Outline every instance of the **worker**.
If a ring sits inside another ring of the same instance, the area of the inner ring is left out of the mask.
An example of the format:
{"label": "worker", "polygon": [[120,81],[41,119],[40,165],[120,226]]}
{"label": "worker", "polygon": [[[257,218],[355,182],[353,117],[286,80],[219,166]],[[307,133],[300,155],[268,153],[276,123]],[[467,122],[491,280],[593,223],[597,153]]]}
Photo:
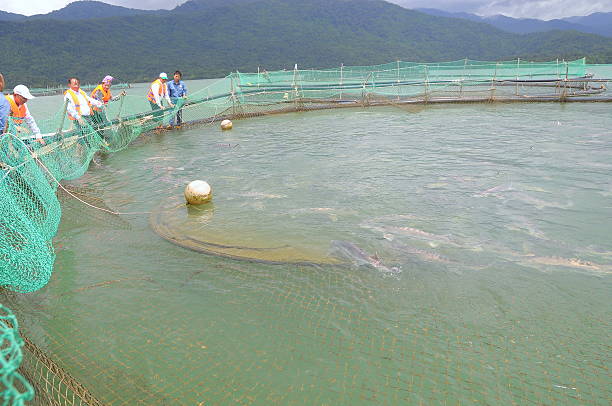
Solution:
{"label": "worker", "polygon": [[[113,97],[110,89],[112,84],[113,76],[108,75],[103,78],[101,83],[96,87],[92,91],[90,96],[95,99],[101,102],[106,106],[110,101],[114,101],[125,95],[125,91],[123,90],[119,96]],[[92,107],[93,111],[92,118],[94,122],[99,127],[103,127],[108,121],[104,113],[102,108],[94,106]]]}
{"label": "worker", "polygon": [[10,112],[10,105],[8,101],[4,96],[3,92],[4,86],[4,77],[0,72],[0,134],[4,133],[7,123]]}
{"label": "worker", "polygon": [[[169,96],[173,104],[177,104],[180,98],[187,98],[187,88],[182,80],[182,73],[177,70],[173,76],[173,80],[167,83]],[[170,125],[171,127],[175,125],[179,128],[182,124],[182,109],[180,109],[176,112],[176,116],[170,120]]]}
{"label": "worker", "polygon": [[40,143],[45,144],[40,131],[26,104],[27,101],[33,99],[34,97],[25,85],[19,85],[14,88],[12,95],[6,95],[5,98],[9,103],[11,111],[11,115],[10,119],[17,129],[21,129],[21,124],[25,121],[30,130],[35,137],[35,141]]}
{"label": "worker", "polygon": [[88,96],[80,87],[80,80],[76,77],[71,77],[68,81],[69,88],[66,90],[64,99],[67,101],[67,105],[66,109],[69,119],[76,123],[77,128],[79,129],[84,137],[82,137],[82,144],[89,145],[87,137],[90,133],[90,126],[95,126],[92,116],[92,105],[99,108],[103,107],[103,103]]}
{"label": "worker", "polygon": [[160,76],[151,84],[147,97],[154,115],[155,120],[158,124],[158,128],[160,128],[163,120],[163,109],[165,109],[162,103],[162,96],[166,100],[169,107],[175,107],[169,97],[167,82],[168,78],[167,73],[163,72],[158,75]]}

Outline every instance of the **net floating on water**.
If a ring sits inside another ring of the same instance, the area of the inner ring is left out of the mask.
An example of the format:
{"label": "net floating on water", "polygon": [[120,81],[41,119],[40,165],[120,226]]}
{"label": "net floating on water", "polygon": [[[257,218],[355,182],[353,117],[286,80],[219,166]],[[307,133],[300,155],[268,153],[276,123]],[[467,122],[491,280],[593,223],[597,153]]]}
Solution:
{"label": "net floating on water", "polygon": [[51,241],[57,230],[62,211],[56,195],[59,182],[78,178],[86,172],[93,157],[97,152],[116,152],[122,150],[143,133],[167,127],[178,112],[182,112],[184,126],[271,114],[322,109],[386,105],[396,106],[412,113],[418,113],[425,104],[506,101],[612,101],[607,94],[606,79],[597,79],[587,74],[585,58],[573,61],[529,62],[522,61],[492,62],[465,60],[440,63],[393,62],[381,65],[345,67],[322,70],[290,70],[250,73],[235,72],[205,88],[177,101],[174,108],[152,111],[145,96],[122,96],[116,101],[109,103],[102,113],[82,124],[67,119],[65,104],[53,118],[38,122],[47,144],[41,145],[32,141],[36,137],[20,124],[10,119],[8,134],[0,141],[0,157],[2,177],[0,185],[0,285],[19,292],[32,292],[44,286],[50,278],[55,257]]}

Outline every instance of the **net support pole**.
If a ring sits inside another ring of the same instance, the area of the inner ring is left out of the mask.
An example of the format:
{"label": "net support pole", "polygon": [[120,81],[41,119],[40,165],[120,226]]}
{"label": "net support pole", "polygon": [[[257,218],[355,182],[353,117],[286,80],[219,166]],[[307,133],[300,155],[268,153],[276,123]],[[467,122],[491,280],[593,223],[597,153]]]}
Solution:
{"label": "net support pole", "polygon": [[567,96],[568,86],[569,68],[569,64],[564,59],[563,62],[565,66],[565,77],[563,90],[561,93],[560,97],[560,101],[565,101]]}
{"label": "net support pole", "polygon": [[62,133],[63,128],[65,121],[67,110],[67,109],[68,99],[64,100],[64,104],[62,110],[61,119],[60,124],[56,132],[58,135]]}
{"label": "net support pole", "polygon": [[121,115],[123,103],[124,103],[125,95],[121,95],[120,103],[118,111],[116,118],[117,119],[121,120]]}
{"label": "net support pole", "polygon": [[516,77],[516,82],[515,95],[518,96],[519,94],[519,86],[520,68],[520,58],[517,58],[517,62]]}
{"label": "net support pole", "polygon": [[397,63],[397,99],[399,102],[400,98],[400,62],[399,60],[395,63]]}
{"label": "net support pole", "polygon": [[464,64],[462,74],[460,81],[460,92],[459,97],[462,98],[463,96],[463,85],[465,80],[467,63],[468,63],[468,59],[466,57],[464,60]]}
{"label": "net support pole", "polygon": [[493,102],[495,98],[496,84],[497,69],[498,67],[499,62],[496,62],[495,66],[494,73],[491,83],[490,96],[490,102]]}
{"label": "net support pole", "polygon": [[429,99],[429,95],[430,91],[428,75],[428,67],[426,64],[424,67],[425,76],[424,87],[425,87],[424,92],[424,103],[427,103]]}
{"label": "net support pole", "polygon": [[232,116],[235,116],[236,112],[235,99],[235,92],[234,79],[232,75],[231,80],[231,89],[230,89],[232,104]]}
{"label": "net support pole", "polygon": [[368,94],[366,87],[370,77],[372,74],[372,72],[369,72],[362,84],[362,104],[365,108],[367,102]]}
{"label": "net support pole", "polygon": [[343,69],[344,65],[345,64],[341,63],[340,68],[340,93],[339,97],[341,101],[343,94],[343,92],[342,94],[343,86]]}

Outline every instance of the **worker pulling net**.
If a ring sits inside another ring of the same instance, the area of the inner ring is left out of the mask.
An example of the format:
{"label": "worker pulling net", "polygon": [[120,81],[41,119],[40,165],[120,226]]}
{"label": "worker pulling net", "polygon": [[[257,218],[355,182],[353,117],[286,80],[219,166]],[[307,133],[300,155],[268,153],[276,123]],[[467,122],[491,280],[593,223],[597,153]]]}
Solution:
{"label": "worker pulling net", "polygon": [[294,111],[376,105],[406,106],[443,102],[610,100],[605,94],[607,80],[594,78],[587,74],[585,59],[570,62],[560,61],[538,63],[519,61],[499,62],[464,61],[422,64],[406,62],[322,70],[288,70],[269,72],[262,70],[255,73],[233,73],[186,98],[179,98],[171,108],[156,108],[148,97],[122,95],[86,119],[77,119],[69,113],[69,97],[54,117],[40,122],[43,143],[20,119],[10,119],[8,134],[0,138],[0,285],[19,292],[32,292],[44,286],[50,278],[55,257],[51,241],[57,230],[62,212],[56,193],[60,181],[75,179],[84,174],[95,154],[121,151],[142,134],[153,130],[164,131],[181,113],[183,125],[208,123],[227,118],[239,118]]}
{"label": "worker pulling net", "polygon": [[123,149],[144,132],[160,127],[166,122],[182,107],[184,100],[179,100],[173,109],[166,109],[155,115],[150,112],[137,113],[127,116],[105,117],[103,121],[96,122],[88,121],[78,122],[67,118],[65,106],[55,118],[40,122],[44,144],[33,141],[37,137],[17,119],[10,119],[8,132],[0,140],[0,168],[1,172],[0,187],[0,285],[18,292],[33,292],[44,286],[50,278],[55,257],[51,241],[57,230],[61,215],[61,208],[56,193],[60,181],[75,179],[85,174],[94,155],[100,151],[115,152]]}

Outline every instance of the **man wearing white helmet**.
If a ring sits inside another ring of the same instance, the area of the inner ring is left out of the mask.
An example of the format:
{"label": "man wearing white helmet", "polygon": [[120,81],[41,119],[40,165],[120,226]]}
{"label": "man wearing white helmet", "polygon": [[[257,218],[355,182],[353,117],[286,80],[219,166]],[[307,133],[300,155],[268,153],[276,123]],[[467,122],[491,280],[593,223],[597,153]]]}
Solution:
{"label": "man wearing white helmet", "polygon": [[33,99],[34,97],[25,85],[19,85],[14,88],[12,95],[5,95],[6,99],[9,103],[11,111],[9,118],[19,131],[24,121],[35,136],[35,141],[43,144],[45,143],[43,139],[40,131],[35,121],[26,105],[26,101]]}
{"label": "man wearing white helmet", "polygon": [[153,111],[153,114],[160,125],[163,118],[163,113],[160,111],[165,108],[162,104],[162,96],[166,101],[169,107],[175,107],[170,98],[167,85],[166,83],[168,79],[167,73],[163,72],[159,74],[159,78],[154,81],[151,85],[148,93],[147,98]]}

